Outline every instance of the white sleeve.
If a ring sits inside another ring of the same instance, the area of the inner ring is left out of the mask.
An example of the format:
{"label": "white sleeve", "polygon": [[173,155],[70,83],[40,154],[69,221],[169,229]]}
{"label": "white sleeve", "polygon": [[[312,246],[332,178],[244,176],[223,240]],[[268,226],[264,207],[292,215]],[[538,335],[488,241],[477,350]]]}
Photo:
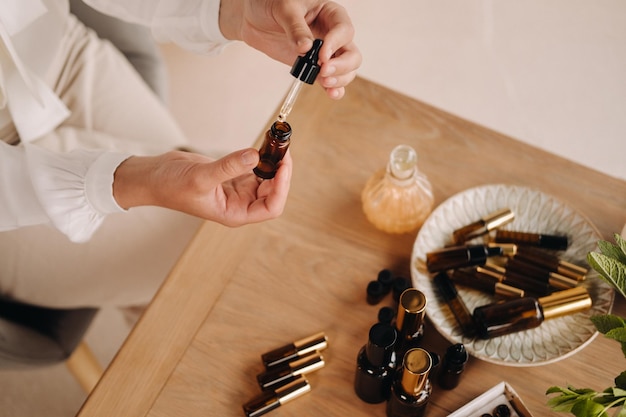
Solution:
{"label": "white sleeve", "polygon": [[120,163],[131,155],[101,151],[87,151],[83,150],[66,153],[55,153],[34,145],[12,146],[0,141],[0,231],[38,224],[51,224],[75,242],[83,242],[88,240],[101,224],[107,214],[124,211],[116,202],[112,194],[113,174]]}
{"label": "white sleeve", "polygon": [[197,53],[210,54],[219,52],[229,41],[222,34],[219,27],[219,14],[220,0],[155,0],[151,1],[133,0],[83,0],[88,4],[103,13],[134,23],[150,27],[155,38],[161,42],[173,42],[186,49]]}

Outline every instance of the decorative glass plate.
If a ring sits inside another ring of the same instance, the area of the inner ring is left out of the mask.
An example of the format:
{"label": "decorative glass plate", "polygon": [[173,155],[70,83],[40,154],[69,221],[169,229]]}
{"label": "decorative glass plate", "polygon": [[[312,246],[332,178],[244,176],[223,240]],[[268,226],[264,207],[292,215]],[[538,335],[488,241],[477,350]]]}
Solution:
{"label": "decorative glass plate", "polygon": [[[425,266],[425,254],[439,249],[450,243],[451,234],[454,230],[471,223],[499,209],[508,208],[514,212],[516,218],[502,229],[530,232],[568,235],[569,245],[566,251],[559,252],[560,258],[587,268],[586,255],[597,248],[597,241],[602,238],[591,222],[560,201],[539,191],[519,186],[497,185],[486,185],[470,189],[450,197],[436,208],[427,219],[418,233],[413,249],[411,260],[411,273],[413,285],[427,296],[426,314],[436,329],[451,343],[463,343],[470,354],[485,361],[511,366],[535,366],[557,361],[573,354],[591,342],[599,334],[590,320],[591,315],[609,313],[613,304],[614,290],[590,268],[586,279],[582,282],[592,297],[593,305],[591,310],[544,321],[539,327],[486,340],[463,336],[451,310],[439,295]],[[459,285],[457,290],[471,313],[476,307],[495,301],[494,296]]]}

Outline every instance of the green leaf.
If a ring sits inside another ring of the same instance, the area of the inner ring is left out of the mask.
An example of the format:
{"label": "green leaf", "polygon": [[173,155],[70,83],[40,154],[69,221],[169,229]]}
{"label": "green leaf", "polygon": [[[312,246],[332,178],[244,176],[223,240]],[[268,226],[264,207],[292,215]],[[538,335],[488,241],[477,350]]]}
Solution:
{"label": "green leaf", "polygon": [[[598,247],[601,253],[605,255],[610,258],[617,260],[623,263],[626,263],[626,255],[618,243],[617,245],[607,241],[601,240],[598,243]],[[617,242],[617,236],[616,239]]]}
{"label": "green leaf", "polygon": [[612,329],[606,333],[606,337],[616,340],[622,343],[626,343],[626,328],[622,327],[620,328],[616,328]]}
{"label": "green leaf", "polygon": [[626,298],[626,264],[623,263],[613,258],[611,258],[601,253],[595,252],[589,252],[587,258],[588,262],[592,268],[598,272],[602,278],[603,278]]}
{"label": "green leaf", "polygon": [[617,258],[619,259],[624,263],[626,263],[626,239],[622,238],[618,233],[615,233],[614,236],[616,243],[620,248],[624,257]]}
{"label": "green leaf", "polygon": [[623,371],[621,374],[616,377],[614,382],[615,382],[616,387],[620,389],[623,393],[619,395],[626,396],[626,371]]}
{"label": "green leaf", "polygon": [[595,315],[590,317],[590,319],[596,328],[600,333],[605,334],[614,329],[618,328],[622,328],[626,327],[626,321],[622,318],[616,315],[610,314],[604,314],[602,315]]}
{"label": "green leaf", "polygon": [[604,410],[604,406],[595,402],[587,399],[582,401],[577,402],[571,409],[571,413],[578,417],[608,417],[608,414]]}

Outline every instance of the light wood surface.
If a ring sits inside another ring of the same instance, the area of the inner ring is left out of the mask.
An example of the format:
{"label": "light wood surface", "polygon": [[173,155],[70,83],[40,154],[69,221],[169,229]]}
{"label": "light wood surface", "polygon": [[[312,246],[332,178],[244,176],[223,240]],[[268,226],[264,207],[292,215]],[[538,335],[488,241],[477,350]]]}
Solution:
{"label": "light wood surface", "polygon": [[[409,262],[415,234],[388,235],[369,225],[361,210],[360,193],[367,178],[386,163],[390,150],[399,143],[409,144],[419,152],[419,165],[433,183],[436,205],[455,193],[477,185],[500,183],[530,186],[558,197],[590,219],[607,240],[626,223],[626,183],[591,170],[453,116],[359,78],[349,87],[347,96],[338,103],[327,99],[320,87],[304,88],[289,121],[294,130],[291,147],[294,169],[291,192],[283,217],[269,222],[232,229],[205,222],[81,410],[79,417],[104,416],[243,416],[241,405],[260,392],[254,377],[262,370],[261,353],[322,330],[329,336],[329,347],[324,353],[327,366],[309,376],[312,392],[270,413],[274,416],[385,416],[384,404],[372,405],[361,402],[353,392],[353,382],[357,352],[364,343],[380,307],[366,304],[365,287],[383,268],[391,268],[396,274],[409,276]],[[626,367],[626,362],[617,343],[600,336],[576,355],[550,365],[528,368],[498,366],[471,357],[459,386],[450,392],[435,388],[427,413],[429,417],[445,416],[503,380],[513,387],[536,417],[551,415],[546,406],[545,390],[552,385],[572,385],[602,389],[612,384],[613,378]],[[424,347],[443,353],[448,344],[427,322]],[[625,301],[616,298],[614,312],[626,315]]]}

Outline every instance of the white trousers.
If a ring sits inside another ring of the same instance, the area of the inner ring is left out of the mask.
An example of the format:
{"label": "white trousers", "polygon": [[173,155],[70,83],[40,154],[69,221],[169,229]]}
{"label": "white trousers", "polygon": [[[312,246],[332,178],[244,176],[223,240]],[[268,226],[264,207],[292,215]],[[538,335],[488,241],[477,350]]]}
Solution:
{"label": "white trousers", "polygon": [[[123,213],[110,215],[88,243],[74,244],[55,229],[46,225],[28,227],[0,233],[0,293],[45,306],[104,306],[133,307],[147,304],[199,226],[201,220],[174,211],[153,207],[138,207]],[[138,154],[160,153],[186,144],[183,134],[162,103],[120,53],[106,41],[102,41],[75,19],[71,17],[63,43],[48,74],[47,80],[71,111],[71,116],[56,131],[37,142],[40,146],[64,152],[79,147],[126,150]],[[7,137],[15,133],[3,132]]]}

